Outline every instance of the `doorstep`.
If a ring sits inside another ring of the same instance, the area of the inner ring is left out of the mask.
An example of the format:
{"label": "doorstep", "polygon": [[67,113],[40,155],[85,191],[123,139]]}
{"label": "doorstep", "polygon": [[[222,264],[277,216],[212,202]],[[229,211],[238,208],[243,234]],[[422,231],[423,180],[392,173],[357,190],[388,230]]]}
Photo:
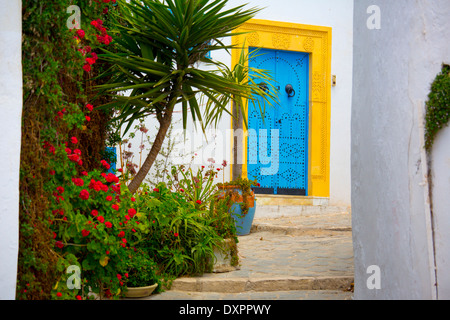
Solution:
{"label": "doorstep", "polygon": [[271,195],[261,194],[257,194],[255,198],[256,200],[256,206],[255,219],[275,218],[284,217],[291,217],[307,215],[342,213],[351,213],[351,208],[347,206],[341,206],[329,205],[329,198],[325,198],[308,196]]}

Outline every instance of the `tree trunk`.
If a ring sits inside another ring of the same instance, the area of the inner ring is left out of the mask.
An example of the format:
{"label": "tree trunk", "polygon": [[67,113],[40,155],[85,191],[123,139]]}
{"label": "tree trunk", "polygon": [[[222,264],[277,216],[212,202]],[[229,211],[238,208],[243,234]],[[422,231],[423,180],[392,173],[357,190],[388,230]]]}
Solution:
{"label": "tree trunk", "polygon": [[234,144],[233,153],[233,160],[232,181],[242,176],[242,165],[243,159],[242,155],[243,149],[243,135],[240,133],[243,133],[243,119],[241,109],[234,100],[233,103],[233,108],[232,112],[233,116],[233,137],[234,141],[233,146]]}
{"label": "tree trunk", "polygon": [[166,113],[162,118],[160,122],[160,126],[150,151],[142,166],[136,175],[130,183],[128,187],[131,193],[135,193],[147,175],[151,168],[162,147],[165,137],[170,126],[172,118],[173,107],[168,109]]}

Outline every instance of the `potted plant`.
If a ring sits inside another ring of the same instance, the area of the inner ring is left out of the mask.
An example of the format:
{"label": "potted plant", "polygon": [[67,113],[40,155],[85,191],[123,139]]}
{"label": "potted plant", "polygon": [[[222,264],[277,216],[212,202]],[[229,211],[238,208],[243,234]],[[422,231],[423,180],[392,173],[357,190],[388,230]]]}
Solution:
{"label": "potted plant", "polygon": [[248,235],[250,232],[254,217],[256,208],[256,201],[254,192],[251,187],[258,185],[257,181],[245,179],[239,177],[230,182],[218,184],[218,187],[221,191],[218,198],[224,198],[228,200],[229,212],[235,221],[237,235]]}
{"label": "potted plant", "polygon": [[136,298],[147,297],[153,293],[160,283],[160,280],[155,271],[157,267],[156,263],[152,260],[146,252],[142,250],[138,250],[127,257],[126,264],[127,269],[125,275],[127,278],[127,283],[125,295],[126,298]]}

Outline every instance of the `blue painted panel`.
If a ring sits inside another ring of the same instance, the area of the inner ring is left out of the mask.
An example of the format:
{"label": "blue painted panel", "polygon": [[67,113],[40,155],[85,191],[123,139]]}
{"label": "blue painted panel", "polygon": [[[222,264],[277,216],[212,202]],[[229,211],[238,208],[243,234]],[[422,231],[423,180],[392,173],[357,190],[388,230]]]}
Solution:
{"label": "blue painted panel", "polygon": [[[308,117],[309,111],[308,107],[309,95],[309,55],[306,53],[266,49],[262,49],[258,52],[262,55],[256,57],[249,62],[250,67],[271,70],[275,81],[274,86],[279,88],[279,104],[273,108],[266,108],[265,119],[264,123],[258,112],[256,103],[250,103],[248,119],[249,123],[248,156],[248,178],[256,178],[263,188],[274,188],[274,193],[301,194],[307,194],[308,179],[307,175],[308,161]],[[270,175],[262,174],[261,169],[276,166],[272,163],[267,163],[270,159],[278,162],[278,170]],[[286,84],[292,84],[296,94],[290,98],[285,91]],[[278,148],[272,136],[271,129],[278,130]],[[267,129],[266,133],[260,129]],[[270,150],[273,144],[274,150]],[[264,150],[266,145],[268,150]]]}
{"label": "blue painted panel", "polygon": [[[106,151],[111,154],[112,152],[114,155],[114,159],[117,159],[117,154],[116,147],[106,147]],[[114,161],[110,163],[110,170],[109,168],[108,172],[115,173],[116,167],[116,162],[118,161]]]}

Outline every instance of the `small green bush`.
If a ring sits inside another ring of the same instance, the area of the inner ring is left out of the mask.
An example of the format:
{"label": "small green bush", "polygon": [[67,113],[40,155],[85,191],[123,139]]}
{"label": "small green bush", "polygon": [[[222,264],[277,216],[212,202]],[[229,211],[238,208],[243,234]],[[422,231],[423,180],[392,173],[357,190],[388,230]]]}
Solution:
{"label": "small green bush", "polygon": [[450,66],[444,64],[441,71],[437,76],[431,86],[431,92],[429,93],[428,100],[426,104],[426,111],[425,122],[426,120],[425,129],[425,147],[428,152],[430,151],[436,136],[440,129],[446,126],[450,118]]}

